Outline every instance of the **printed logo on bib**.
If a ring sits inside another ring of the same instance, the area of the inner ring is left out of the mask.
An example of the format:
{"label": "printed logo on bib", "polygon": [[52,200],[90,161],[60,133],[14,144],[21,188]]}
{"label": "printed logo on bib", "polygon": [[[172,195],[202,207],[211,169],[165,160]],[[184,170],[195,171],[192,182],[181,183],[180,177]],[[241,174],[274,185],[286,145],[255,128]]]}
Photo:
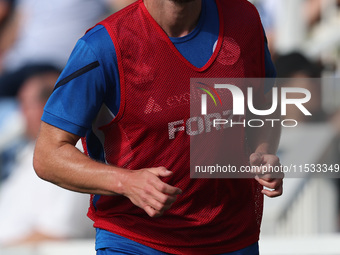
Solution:
{"label": "printed logo on bib", "polygon": [[145,109],[144,113],[146,114],[155,113],[162,111],[162,109],[160,105],[156,103],[154,99],[152,98],[154,97],[150,97],[148,100],[148,102]]}
{"label": "printed logo on bib", "polygon": [[[241,53],[240,47],[234,39],[229,37],[225,37],[223,41],[223,43],[220,52],[218,56],[217,61],[223,65],[232,65],[236,63],[239,60]],[[213,49],[214,51],[216,47],[216,42]]]}

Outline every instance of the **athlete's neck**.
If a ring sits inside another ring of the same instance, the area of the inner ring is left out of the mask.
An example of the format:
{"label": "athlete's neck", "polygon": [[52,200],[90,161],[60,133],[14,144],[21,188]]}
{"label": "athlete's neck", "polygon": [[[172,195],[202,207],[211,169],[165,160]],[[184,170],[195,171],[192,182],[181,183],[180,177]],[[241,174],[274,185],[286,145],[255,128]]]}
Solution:
{"label": "athlete's neck", "polygon": [[190,33],[194,29],[198,22],[199,18],[201,12],[202,0],[144,0],[144,4],[149,13],[162,28],[169,37],[181,37],[186,35]]}

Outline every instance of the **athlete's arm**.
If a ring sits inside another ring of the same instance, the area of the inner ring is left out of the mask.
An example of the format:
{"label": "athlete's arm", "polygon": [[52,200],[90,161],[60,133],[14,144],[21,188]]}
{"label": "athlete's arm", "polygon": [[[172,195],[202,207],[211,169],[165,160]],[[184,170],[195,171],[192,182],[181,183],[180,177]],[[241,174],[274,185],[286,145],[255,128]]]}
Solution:
{"label": "athlete's arm", "polygon": [[[264,121],[265,125],[261,128],[248,128],[247,132],[249,144],[251,147],[253,152],[250,157],[249,161],[252,166],[280,166],[279,158],[276,155],[279,143],[281,131],[281,126],[276,124],[275,127],[271,127],[271,122]],[[276,69],[271,59],[271,55],[268,48],[268,43],[265,32],[263,29],[265,41],[264,49],[265,71],[265,75],[267,79],[264,85],[265,103],[259,108],[265,109],[269,109],[272,104],[271,90],[273,88],[276,76]],[[265,187],[269,188],[272,190],[263,189],[262,193],[270,197],[282,196],[283,174],[277,174],[273,175],[269,174],[264,175],[260,174],[255,177],[258,182]],[[272,115],[263,117],[259,116],[254,116],[252,113],[248,112],[248,118],[263,119],[281,119],[279,111],[275,111]],[[261,173],[262,168],[259,168],[259,172]]]}
{"label": "athlete's arm", "polygon": [[180,189],[169,185],[161,181],[159,177],[169,177],[172,173],[163,167],[151,168],[132,171],[108,165],[94,161],[79,151],[75,146],[76,142],[79,140],[79,136],[67,132],[43,122],[42,123],[40,133],[37,140],[34,157],[34,167],[38,176],[61,187],[78,192],[103,195],[123,195],[127,197],[137,206],[145,210],[148,215],[152,217],[159,216],[175,202],[177,195],[181,193]]}
{"label": "athlete's arm", "polygon": [[[253,152],[250,156],[250,164],[253,166],[259,166],[259,174],[255,177],[258,182],[265,187],[269,188],[270,190],[264,188],[261,192],[269,197],[276,197],[282,195],[283,191],[283,174],[278,173],[272,174],[273,173],[261,174],[262,170],[261,166],[279,166],[280,164],[279,158],[276,155],[280,139],[281,129],[280,121],[275,123],[272,127],[272,122],[268,122],[264,120],[265,119],[281,119],[280,114],[278,110],[272,114],[268,116],[254,116],[250,113],[248,113],[249,118],[262,119],[266,125],[260,128],[248,128],[247,133],[249,144]],[[271,93],[266,93],[266,103],[262,105],[262,109],[269,109],[271,106]]]}
{"label": "athlete's arm", "polygon": [[109,108],[113,116],[117,114],[119,105],[119,77],[115,65],[116,57],[112,41],[103,27],[97,26],[86,34],[77,44],[55,87],[54,91],[45,107],[40,132],[35,149],[34,164],[37,174],[42,178],[64,188],[79,192],[104,195],[125,195],[136,205],[142,208],[151,216],[158,216],[171,206],[180,190],[161,181],[159,177],[166,177],[172,173],[163,168],[156,168],[131,171],[97,162],[83,154],[74,147],[75,143],[93,129],[92,125],[103,104]]}

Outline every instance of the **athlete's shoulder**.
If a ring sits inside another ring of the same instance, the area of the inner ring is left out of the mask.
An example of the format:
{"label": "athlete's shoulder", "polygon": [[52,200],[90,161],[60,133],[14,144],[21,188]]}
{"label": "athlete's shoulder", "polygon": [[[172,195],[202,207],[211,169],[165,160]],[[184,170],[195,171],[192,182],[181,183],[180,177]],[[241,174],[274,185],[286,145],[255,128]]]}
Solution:
{"label": "athlete's shoulder", "polygon": [[228,22],[232,22],[235,27],[239,26],[239,31],[242,30],[244,31],[241,33],[248,33],[247,31],[251,32],[253,31],[257,33],[262,29],[262,25],[259,13],[255,6],[247,0],[218,0],[220,8],[220,12],[223,18]]}
{"label": "athlete's shoulder", "polygon": [[242,8],[246,8],[249,12],[256,16],[256,18],[260,18],[259,13],[255,5],[249,1],[247,0],[237,0],[241,2],[241,6]]}
{"label": "athlete's shoulder", "polygon": [[91,51],[91,55],[94,55],[96,59],[103,64],[106,64],[116,60],[116,51],[112,40],[106,28],[102,25],[98,25],[87,31],[87,33],[78,41],[77,46],[78,50],[85,52]]}
{"label": "athlete's shoulder", "polygon": [[110,39],[108,32],[104,26],[101,25],[97,25],[92,28],[88,30],[82,38],[79,39],[87,44],[90,45],[95,45],[97,46],[104,43],[109,39]]}
{"label": "athlete's shoulder", "polygon": [[232,0],[234,1],[226,0],[216,0],[217,3],[221,6],[230,10],[235,8],[239,10],[243,10],[242,14],[246,15],[250,13],[253,13],[258,15],[258,12],[256,8],[250,1],[246,0]]}
{"label": "athlete's shoulder", "polygon": [[232,1],[226,0],[218,0],[221,2],[229,2],[236,5],[248,7],[253,8],[255,8],[254,4],[252,3],[248,0],[236,0]]}

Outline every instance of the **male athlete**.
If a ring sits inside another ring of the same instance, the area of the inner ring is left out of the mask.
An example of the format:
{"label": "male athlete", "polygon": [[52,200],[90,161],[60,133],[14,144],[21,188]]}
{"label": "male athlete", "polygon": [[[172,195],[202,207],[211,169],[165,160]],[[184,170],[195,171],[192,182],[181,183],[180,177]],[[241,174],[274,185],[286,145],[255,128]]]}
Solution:
{"label": "male athlete", "polygon": [[[97,254],[258,254],[258,243],[262,210],[263,194],[272,197],[282,195],[282,179],[266,175],[250,179],[191,179],[189,167],[190,157],[190,137],[183,126],[173,137],[169,136],[169,123],[180,120],[187,120],[190,116],[190,106],[188,100],[174,102],[168,99],[190,93],[190,78],[209,77],[262,77],[275,75],[267,48],[261,23],[256,9],[247,0],[140,0],[108,18],[87,32],[77,44],[65,68],[45,109],[35,152],[34,163],[37,174],[42,178],[70,190],[92,194],[88,216],[95,222]],[[247,135],[253,152],[247,162],[256,166],[268,164],[279,165],[279,160],[275,155],[279,140],[280,128],[265,127],[252,130]],[[230,151],[226,151],[226,157],[234,153],[244,156],[244,139],[238,139],[239,143],[230,144]],[[266,91],[272,89],[260,87],[254,96],[265,102]],[[87,156],[78,151],[74,146],[81,136]],[[246,129],[237,127],[238,133],[245,138]]]}

